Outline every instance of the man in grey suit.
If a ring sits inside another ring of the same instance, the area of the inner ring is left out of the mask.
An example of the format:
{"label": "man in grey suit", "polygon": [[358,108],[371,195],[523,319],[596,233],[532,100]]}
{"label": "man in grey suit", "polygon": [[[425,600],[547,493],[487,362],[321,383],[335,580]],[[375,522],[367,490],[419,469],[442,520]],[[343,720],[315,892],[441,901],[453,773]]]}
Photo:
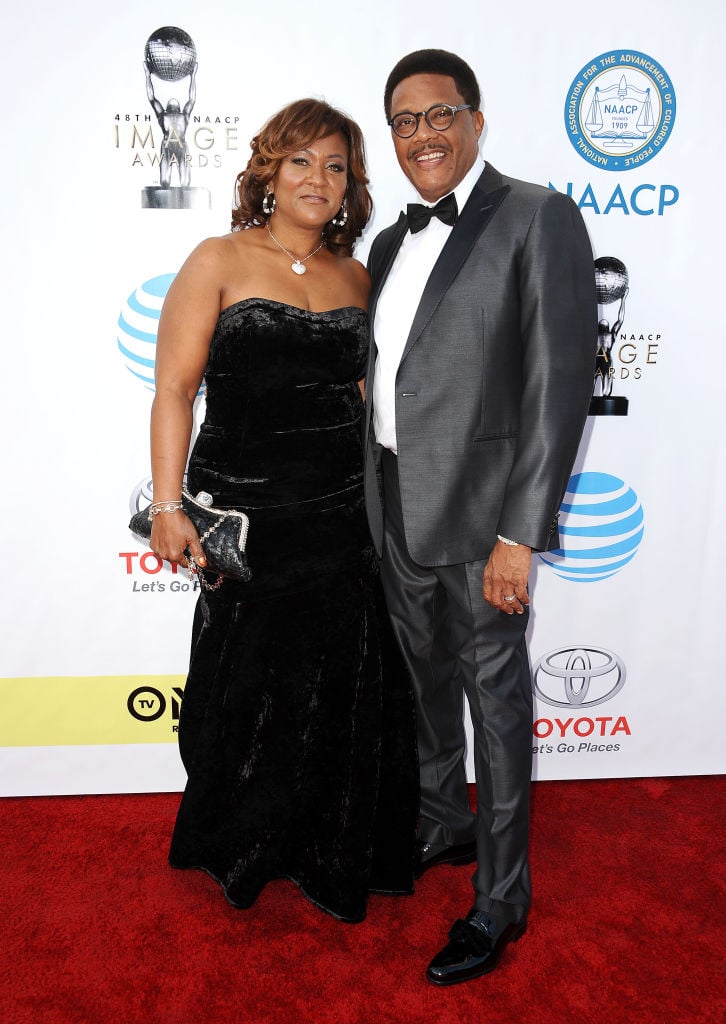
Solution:
{"label": "man in grey suit", "polygon": [[[417,704],[421,790],[421,812],[417,876],[437,865],[476,863],[473,908],[450,929],[449,941],[427,968],[428,980],[444,986],[486,974],[496,967],[506,946],[525,932],[529,905],[528,830],[532,745],[532,690],[525,636],[531,552],[558,545],[557,518],[587,415],[593,380],[597,309],[591,246],[580,213],[570,198],[551,190],[504,176],[480,158],[478,143],[484,124],[477,81],[470,67],[454,53],[425,49],[404,57],[389,75],[384,103],[399,164],[421,199],[376,238],[370,254],[372,343],[367,377],[366,498],[392,624],[412,676]],[[465,770],[464,694],[473,723],[477,813],[470,811]]]}

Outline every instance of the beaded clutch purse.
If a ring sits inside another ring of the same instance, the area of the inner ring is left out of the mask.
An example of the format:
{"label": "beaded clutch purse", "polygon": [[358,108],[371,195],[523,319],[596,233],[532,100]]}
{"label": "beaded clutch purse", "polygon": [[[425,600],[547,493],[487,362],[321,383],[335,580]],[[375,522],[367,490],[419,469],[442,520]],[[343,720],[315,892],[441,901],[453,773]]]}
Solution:
{"label": "beaded clutch purse", "polygon": [[[245,549],[249,527],[249,519],[245,513],[231,509],[219,509],[212,507],[213,496],[201,490],[194,498],[185,488],[182,492],[181,508],[196,528],[207,559],[207,569],[219,576],[239,581],[251,580],[252,573],[248,565]],[[152,514],[150,506],[133,515],[128,526],[132,532],[148,543],[151,535]],[[189,556],[190,568],[201,575],[200,570]]]}

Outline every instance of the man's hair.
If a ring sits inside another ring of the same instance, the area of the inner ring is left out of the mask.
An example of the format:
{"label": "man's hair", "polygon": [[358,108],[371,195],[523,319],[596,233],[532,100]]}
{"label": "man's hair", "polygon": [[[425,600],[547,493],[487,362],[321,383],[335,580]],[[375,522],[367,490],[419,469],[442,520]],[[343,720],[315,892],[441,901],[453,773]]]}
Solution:
{"label": "man's hair", "polygon": [[481,101],[480,89],[475,74],[466,62],[455,54],[441,49],[423,49],[411,53],[401,59],[392,70],[386,83],[384,95],[385,118],[390,119],[392,95],[396,87],[406,78],[420,74],[434,74],[452,77],[457,90],[466,103],[470,104],[473,110],[479,110]]}

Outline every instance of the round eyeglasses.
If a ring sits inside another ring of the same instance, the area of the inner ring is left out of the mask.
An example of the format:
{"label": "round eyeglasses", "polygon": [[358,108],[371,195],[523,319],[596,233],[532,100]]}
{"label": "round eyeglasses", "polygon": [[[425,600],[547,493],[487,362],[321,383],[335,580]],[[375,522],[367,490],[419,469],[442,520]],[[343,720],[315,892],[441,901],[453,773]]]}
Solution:
{"label": "round eyeglasses", "polygon": [[416,134],[422,117],[431,129],[442,132],[450,128],[457,112],[468,109],[472,109],[472,105],[468,104],[457,105],[437,104],[427,110],[416,113],[405,111],[395,115],[386,122],[399,138],[410,138]]}

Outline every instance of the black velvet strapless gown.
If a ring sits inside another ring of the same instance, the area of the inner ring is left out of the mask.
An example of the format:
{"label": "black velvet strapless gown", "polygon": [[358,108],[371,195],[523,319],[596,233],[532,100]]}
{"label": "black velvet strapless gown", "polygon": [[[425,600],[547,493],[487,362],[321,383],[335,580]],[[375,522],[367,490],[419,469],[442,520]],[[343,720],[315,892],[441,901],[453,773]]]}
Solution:
{"label": "black velvet strapless gown", "polygon": [[208,490],[216,506],[240,508],[251,517],[247,552],[254,579],[246,584],[225,580],[217,592],[201,591],[195,614],[190,664],[179,726],[179,747],[188,776],[171,843],[170,861],[175,867],[202,867],[221,883],[230,903],[250,907],[268,880],[291,878],[313,902],[343,920],[363,919],[369,891],[408,893],[413,889],[413,851],[418,802],[414,713],[409,681],[395,646],[380,595],[375,556],[368,534],[363,502],[359,380],[364,370],[368,318],[354,307],[314,313],[266,299],[248,299],[223,310],[214,333],[206,371],[207,413],[190,460],[188,479],[190,491]]}

